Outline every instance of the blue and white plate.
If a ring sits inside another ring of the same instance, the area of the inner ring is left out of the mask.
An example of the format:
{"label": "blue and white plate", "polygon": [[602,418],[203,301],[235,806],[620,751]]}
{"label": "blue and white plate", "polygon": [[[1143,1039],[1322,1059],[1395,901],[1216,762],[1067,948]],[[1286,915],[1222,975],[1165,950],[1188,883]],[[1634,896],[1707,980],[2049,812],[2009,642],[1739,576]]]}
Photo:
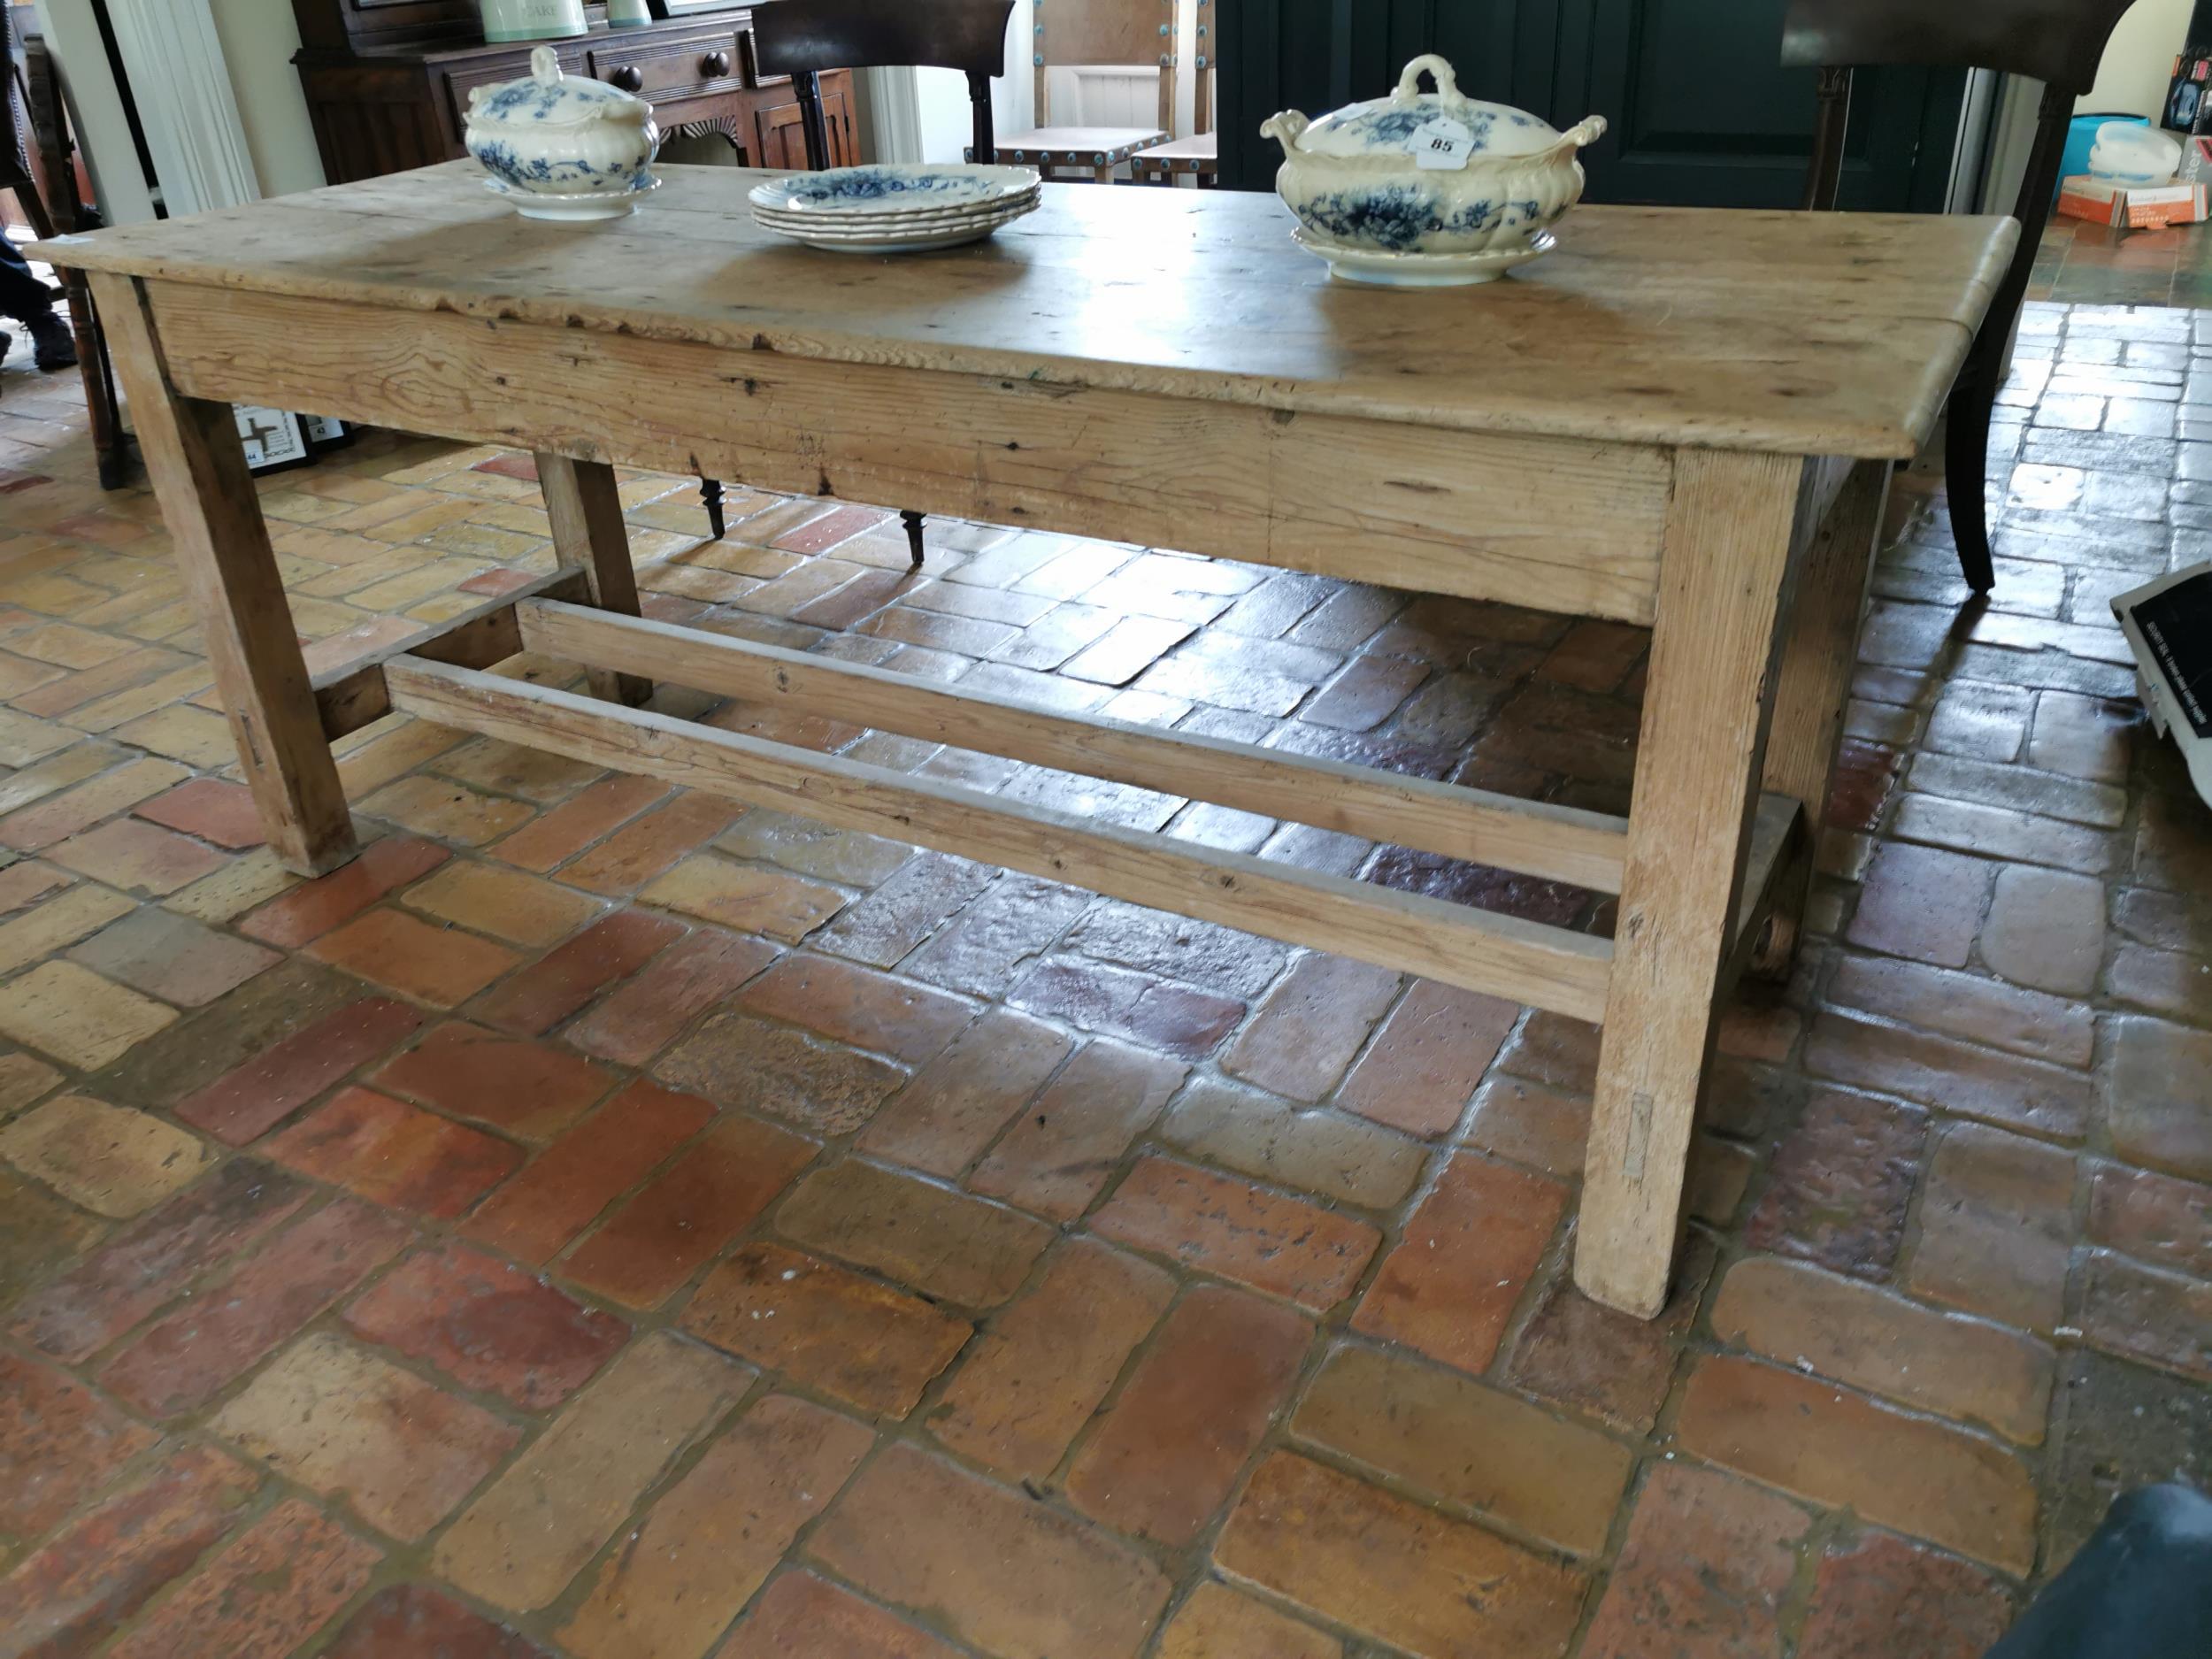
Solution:
{"label": "blue and white plate", "polygon": [[749,196],[755,206],[774,211],[817,214],[828,218],[896,216],[910,212],[941,213],[952,210],[1003,206],[1036,194],[1041,177],[1033,168],[956,164],[867,165],[787,175],[757,185]]}

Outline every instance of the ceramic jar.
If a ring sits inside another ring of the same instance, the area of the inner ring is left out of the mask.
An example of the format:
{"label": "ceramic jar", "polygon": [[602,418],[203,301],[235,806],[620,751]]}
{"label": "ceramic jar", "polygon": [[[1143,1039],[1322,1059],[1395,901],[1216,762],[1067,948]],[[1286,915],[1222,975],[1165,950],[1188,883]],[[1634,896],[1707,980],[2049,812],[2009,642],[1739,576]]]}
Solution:
{"label": "ceramic jar", "polygon": [[[1585,176],[1575,152],[1604,133],[1605,120],[1594,115],[1563,134],[1525,111],[1461,96],[1451,65],[1439,57],[1425,56],[1409,62],[1390,97],[1353,104],[1314,120],[1294,110],[1271,117],[1260,131],[1281,142],[1286,157],[1277,177],[1277,190],[1312,240],[1341,248],[1409,255],[1492,255],[1525,250],[1580,197]],[[1424,70],[1435,77],[1436,93],[1417,91]]]}
{"label": "ceramic jar", "polygon": [[554,49],[541,46],[531,54],[531,77],[472,91],[466,121],[465,148],[528,213],[534,201],[557,205],[560,198],[636,191],[650,187],[648,169],[657,150],[659,135],[651,103],[592,79],[564,75]]}

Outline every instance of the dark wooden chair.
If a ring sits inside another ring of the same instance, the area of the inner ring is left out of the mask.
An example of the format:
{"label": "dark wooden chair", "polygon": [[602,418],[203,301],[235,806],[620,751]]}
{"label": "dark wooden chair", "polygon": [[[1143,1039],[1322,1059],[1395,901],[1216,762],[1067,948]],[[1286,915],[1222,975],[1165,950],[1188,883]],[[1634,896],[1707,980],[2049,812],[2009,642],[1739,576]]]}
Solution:
{"label": "dark wooden chair", "polygon": [[[755,10],[753,22],[757,65],[763,74],[789,74],[800,108],[803,141],[810,168],[828,167],[831,153],[819,87],[820,73],[841,68],[928,66],[955,69],[965,73],[972,104],[972,157],[987,157],[995,149],[990,82],[1004,72],[1005,42],[1014,0],[777,0]],[[924,562],[924,513],[901,510],[912,560],[917,568]]]}
{"label": "dark wooden chair", "polygon": [[2035,142],[2014,212],[2022,227],[2020,242],[1951,390],[1947,419],[1946,472],[1950,516],[1962,567],[1970,588],[1984,594],[1994,585],[1985,501],[1988,431],[2009,342],[2055,193],[2062,155],[2078,98],[2093,85],[2108,38],[2131,0],[1976,0],[1973,4],[1932,5],[1926,0],[1792,0],[1785,22],[1782,63],[1820,69],[1818,111],[1805,205],[1818,211],[1834,210],[1839,192],[1854,66],[1975,67],[2030,77],[2044,82]]}

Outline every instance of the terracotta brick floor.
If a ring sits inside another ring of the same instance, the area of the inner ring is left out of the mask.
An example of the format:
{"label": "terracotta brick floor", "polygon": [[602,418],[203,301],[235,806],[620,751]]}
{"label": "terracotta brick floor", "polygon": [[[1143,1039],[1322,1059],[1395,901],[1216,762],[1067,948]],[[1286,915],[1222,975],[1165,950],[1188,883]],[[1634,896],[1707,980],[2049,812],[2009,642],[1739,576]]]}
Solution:
{"label": "terracotta brick floor", "polygon": [[[2141,724],[2107,597],[2212,545],[2212,315],[2034,307],[1993,459],[2008,490],[1993,602],[1966,605],[1932,477],[1900,480],[1801,975],[1728,1019],[1678,1299],[1650,1325],[1599,1310],[1567,1285],[1594,1035],[1587,1027],[987,868],[396,721],[344,744],[343,775],[373,845],[352,866],[302,885],[261,850],[151,497],[96,490],[74,384],[9,360],[0,409],[0,1655],[1120,1659],[1976,1655],[2130,1483],[2212,1471],[2212,819]],[[625,492],[655,614],[972,686],[1618,810],[1625,803],[1646,635],[1635,630],[942,520],[921,579],[879,511],[735,494],[731,539],[707,544],[689,481],[634,476]],[[550,561],[526,461],[383,435],[263,487],[302,630],[327,664]],[[1594,927],[1606,917],[1587,894],[789,715],[732,705],[711,719],[1181,836]]]}

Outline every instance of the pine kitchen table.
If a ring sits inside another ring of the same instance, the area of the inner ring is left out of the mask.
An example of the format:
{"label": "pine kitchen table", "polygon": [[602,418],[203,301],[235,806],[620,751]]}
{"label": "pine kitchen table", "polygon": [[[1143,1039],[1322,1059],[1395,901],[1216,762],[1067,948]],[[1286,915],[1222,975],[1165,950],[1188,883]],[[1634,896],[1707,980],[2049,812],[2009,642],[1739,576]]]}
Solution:
{"label": "pine kitchen table", "polygon": [[[327,871],[356,849],[329,742],[392,710],[1351,956],[1603,1025],[1574,1274],[1588,1294],[1647,1317],[1663,1306],[1679,1230],[1685,1165],[1719,1007],[1740,972],[1787,972],[1839,729],[1888,472],[1926,437],[2016,237],[2010,219],[1583,207],[1563,223],[1558,252],[1486,288],[1397,292],[1332,283],[1271,196],[1048,186],[1041,210],[980,246],[891,259],[805,250],[751,225],[743,170],[679,167],[634,219],[580,227],[520,219],[460,162],[204,216],[65,239],[50,256],[92,274],[145,453],[271,844],[296,871]],[[1415,590],[1652,626],[1632,810],[1625,818],[1111,721],[641,619],[612,464],[1186,550]],[[562,569],[372,659],[310,680],[227,403],[257,403],[537,453]],[[1619,895],[1612,940],[1144,833],[636,708],[655,680],[746,699],[788,699],[839,719]],[[481,672],[525,648],[583,666],[589,697]]]}

